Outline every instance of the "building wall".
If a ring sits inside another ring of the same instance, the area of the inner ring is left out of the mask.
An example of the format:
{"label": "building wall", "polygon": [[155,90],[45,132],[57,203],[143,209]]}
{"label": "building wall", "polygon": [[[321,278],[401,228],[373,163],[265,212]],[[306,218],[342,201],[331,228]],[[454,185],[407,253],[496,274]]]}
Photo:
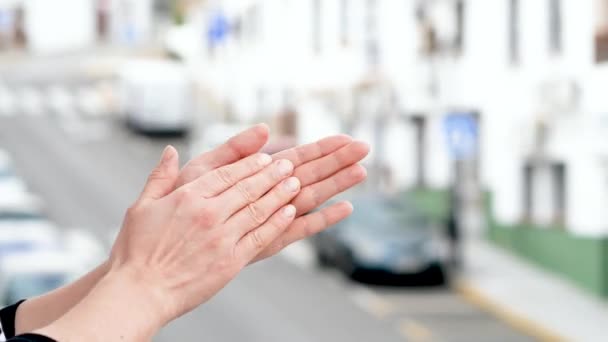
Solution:
{"label": "building wall", "polygon": [[[517,224],[524,219],[524,166],[535,152],[535,142],[539,122],[547,125],[549,133],[543,156],[550,161],[564,163],[566,170],[564,227],[573,233],[588,236],[608,234],[608,189],[605,160],[608,144],[600,142],[608,127],[604,113],[608,107],[608,99],[604,94],[604,81],[608,75],[608,67],[594,64],[594,0],[561,0],[561,16],[562,36],[561,51],[556,53],[550,50],[548,1],[519,1],[519,59],[511,61],[509,47],[509,0],[465,0],[464,46],[460,54],[443,53],[430,59],[420,54],[421,39],[415,17],[417,1],[377,0],[378,66],[369,65],[367,42],[374,33],[367,30],[366,0],[350,0],[344,30],[339,0],[318,1],[321,13],[319,50],[314,51],[313,28],[313,1],[283,0],[252,1],[238,5],[238,1],[225,1],[228,16],[238,17],[255,5],[260,12],[255,36],[240,42],[229,41],[206,58],[215,69],[205,76],[217,85],[223,98],[233,103],[240,117],[253,119],[252,112],[276,112],[285,104],[287,92],[293,101],[301,103],[303,119],[315,117],[315,124],[325,120],[330,128],[342,116],[350,115],[315,98],[317,92],[343,92],[353,88],[373,72],[393,87],[398,99],[389,122],[382,159],[393,171],[396,186],[408,187],[414,186],[415,141],[412,127],[405,118],[413,114],[425,116],[427,123],[426,141],[426,178],[430,187],[447,188],[451,182],[451,169],[443,132],[443,121],[446,113],[454,109],[476,110],[481,114],[480,161],[480,182],[494,194],[494,217],[505,226]],[[554,88],[569,84],[581,90],[579,101],[569,108],[547,106],[547,98],[540,95],[544,84],[553,84]],[[550,208],[546,205],[552,200],[551,191],[538,191],[534,197],[538,227],[547,225]],[[354,132],[367,140],[375,140],[371,125],[362,122]],[[428,90],[435,72],[439,94],[433,99]],[[442,19],[443,35],[449,35],[454,18]],[[540,182],[534,187],[547,189],[548,178],[540,173]],[[302,136],[312,138],[314,132],[303,132]],[[435,1],[441,7],[450,2]],[[445,15],[440,7],[437,15]]]}
{"label": "building wall", "polygon": [[95,40],[95,13],[93,0],[56,0],[52,1],[40,0],[29,0],[23,2],[25,15],[25,29],[28,41],[27,46],[29,50],[35,53],[50,53],[80,49],[92,45]]}

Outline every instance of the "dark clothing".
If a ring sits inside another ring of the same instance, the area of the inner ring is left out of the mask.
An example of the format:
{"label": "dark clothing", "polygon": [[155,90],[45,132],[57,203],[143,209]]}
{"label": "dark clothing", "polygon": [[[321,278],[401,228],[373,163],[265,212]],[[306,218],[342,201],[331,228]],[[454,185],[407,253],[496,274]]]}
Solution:
{"label": "dark clothing", "polygon": [[14,337],[15,335],[15,320],[17,308],[25,301],[23,300],[4,308],[0,310],[0,341],[5,341]]}
{"label": "dark clothing", "polygon": [[54,340],[44,336],[35,334],[23,334],[25,335],[20,335],[16,337],[9,339],[8,342],[58,342]]}
{"label": "dark clothing", "polygon": [[15,322],[16,314],[18,307],[25,301],[23,300],[4,308],[0,310],[0,341],[15,342],[58,342],[54,340],[47,337],[35,334],[26,334],[15,336]]}

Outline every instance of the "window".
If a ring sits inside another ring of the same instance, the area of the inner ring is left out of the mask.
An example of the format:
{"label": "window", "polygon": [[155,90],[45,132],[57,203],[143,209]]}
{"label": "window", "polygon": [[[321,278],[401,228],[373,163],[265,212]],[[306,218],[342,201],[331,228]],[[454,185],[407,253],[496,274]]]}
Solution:
{"label": "window", "polygon": [[595,59],[597,63],[603,62],[608,60],[608,0],[596,0],[595,6],[594,13],[596,13],[595,28]]}
{"label": "window", "polygon": [[341,44],[345,46],[349,44],[349,29],[350,21],[349,23],[350,9],[349,4],[351,0],[341,0],[340,5],[340,38]]}
{"label": "window", "polygon": [[545,225],[551,225],[561,227],[566,222],[567,202],[566,182],[567,180],[567,170],[565,164],[560,162],[551,162],[531,160],[524,165],[523,173],[524,185],[523,193],[524,197],[523,206],[524,220],[532,224]]}
{"label": "window", "polygon": [[421,51],[425,56],[438,55],[448,55],[457,56],[463,53],[465,45],[466,13],[466,2],[463,0],[456,0],[452,1],[422,1],[417,4],[415,13],[417,25],[421,36]]}
{"label": "window", "polygon": [[365,21],[366,28],[366,49],[365,53],[367,58],[368,65],[375,66],[379,64],[380,57],[379,54],[379,44],[378,39],[377,0],[366,0],[366,23]]}
{"label": "window", "polygon": [[549,49],[551,53],[556,54],[561,53],[562,49],[562,33],[561,0],[549,0]]}
{"label": "window", "polygon": [[460,0],[455,2],[456,32],[454,38],[454,52],[458,54],[462,53],[464,46],[465,13],[465,5],[464,0]]}
{"label": "window", "polygon": [[509,0],[509,28],[508,33],[509,37],[508,41],[509,45],[509,59],[511,64],[517,64],[520,58],[519,43],[519,0]]}
{"label": "window", "polygon": [[319,54],[321,51],[322,17],[321,0],[312,0],[312,47],[314,53]]}

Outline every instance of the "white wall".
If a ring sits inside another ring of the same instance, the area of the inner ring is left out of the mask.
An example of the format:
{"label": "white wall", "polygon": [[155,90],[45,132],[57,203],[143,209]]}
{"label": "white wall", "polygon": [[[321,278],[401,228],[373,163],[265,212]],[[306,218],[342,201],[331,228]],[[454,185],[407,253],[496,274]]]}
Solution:
{"label": "white wall", "polygon": [[[567,165],[567,226],[574,232],[588,235],[608,233],[608,179],[605,161],[608,156],[608,143],[599,142],[608,132],[608,115],[606,127],[602,132],[596,125],[608,111],[608,98],[605,94],[605,81],[608,76],[608,66],[594,66],[593,35],[593,0],[562,0],[562,53],[554,56],[549,49],[548,1],[520,1],[520,61],[514,65],[509,60],[508,0],[470,0],[466,2],[464,51],[461,56],[443,57],[436,61],[441,93],[438,99],[430,99],[427,89],[432,65],[419,54],[419,38],[414,15],[415,1],[378,0],[380,18],[378,24],[383,78],[395,86],[400,98],[400,110],[427,114],[427,179],[432,187],[446,187],[450,182],[450,164],[443,135],[443,116],[449,109],[458,108],[479,110],[481,114],[481,181],[493,192],[496,218],[503,223],[512,224],[520,221],[523,213],[523,166],[533,149],[535,123],[542,114],[551,122],[552,132],[547,151],[549,157]],[[321,0],[323,15],[322,52],[317,55],[312,52],[312,1],[286,0],[256,1],[264,6],[264,14],[261,40],[245,46],[232,46],[233,51],[215,59],[215,64],[237,69],[223,75],[230,75],[232,85],[223,88],[227,95],[236,88],[244,111],[251,107],[253,95],[246,93],[261,87],[277,94],[283,87],[305,92],[318,88],[340,89],[356,83],[366,74],[365,55],[365,0],[352,0],[349,21],[350,43],[344,47],[339,39],[339,0]],[[414,170],[414,135],[410,126],[400,121],[391,123],[386,135],[385,161],[393,168],[398,184],[404,186],[412,185],[415,179]],[[570,113],[554,113],[547,109],[539,95],[539,85],[547,81],[574,80],[584,92],[579,108]],[[362,124],[356,135],[369,141],[373,138],[371,130]],[[308,108],[319,117],[336,115]],[[312,138],[315,125],[303,125],[312,131],[303,135]]]}
{"label": "white wall", "polygon": [[28,39],[28,49],[35,53],[51,53],[78,49],[89,46],[95,41],[95,8],[92,0],[28,0],[23,2],[25,11],[25,28]]}

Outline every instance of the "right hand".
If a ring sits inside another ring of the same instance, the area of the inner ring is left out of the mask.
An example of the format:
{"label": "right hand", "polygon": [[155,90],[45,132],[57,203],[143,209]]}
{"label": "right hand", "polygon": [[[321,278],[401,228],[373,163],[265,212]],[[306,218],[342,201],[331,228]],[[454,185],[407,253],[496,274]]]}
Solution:
{"label": "right hand", "polygon": [[294,220],[296,208],[290,204],[300,190],[300,181],[292,176],[294,165],[285,159],[272,162],[270,155],[254,154],[239,161],[205,173],[194,181],[171,191],[179,175],[178,156],[175,148],[169,147],[164,150],[160,163],[150,176],[140,197],[127,212],[119,237],[124,243],[115,245],[110,258],[111,271],[132,277],[150,291],[165,324],[202,304],[224,287],[244,267],[281,235]]}

